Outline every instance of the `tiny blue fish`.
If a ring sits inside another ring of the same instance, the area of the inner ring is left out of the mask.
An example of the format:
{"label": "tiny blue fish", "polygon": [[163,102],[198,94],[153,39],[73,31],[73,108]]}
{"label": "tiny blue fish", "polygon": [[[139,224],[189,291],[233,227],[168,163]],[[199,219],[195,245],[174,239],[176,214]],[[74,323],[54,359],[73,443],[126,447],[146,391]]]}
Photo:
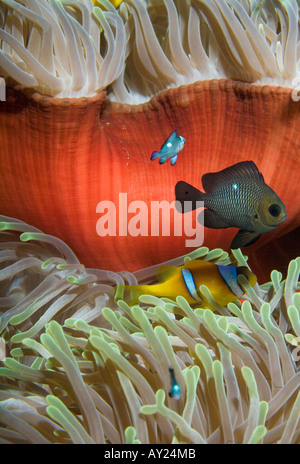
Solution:
{"label": "tiny blue fish", "polygon": [[172,369],[170,366],[169,369],[171,380],[171,389],[168,394],[170,394],[168,395],[176,400],[179,400],[181,395],[181,389],[179,385],[176,380],[173,367]]}
{"label": "tiny blue fish", "polygon": [[185,143],[185,139],[181,136],[177,136],[177,131],[175,130],[161,147],[161,151],[154,151],[151,156],[151,161],[156,159],[160,157],[159,163],[162,164],[169,158],[172,166],[176,164],[178,154],[183,148]]}

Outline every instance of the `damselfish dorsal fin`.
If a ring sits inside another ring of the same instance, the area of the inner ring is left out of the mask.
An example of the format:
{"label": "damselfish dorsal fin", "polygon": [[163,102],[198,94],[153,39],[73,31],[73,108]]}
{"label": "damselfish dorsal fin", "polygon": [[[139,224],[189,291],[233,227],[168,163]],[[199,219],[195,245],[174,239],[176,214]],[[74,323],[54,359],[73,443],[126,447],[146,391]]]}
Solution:
{"label": "damselfish dorsal fin", "polygon": [[159,282],[164,282],[168,280],[170,278],[174,276],[178,273],[178,268],[175,267],[170,265],[163,265],[156,269],[155,274],[156,277]]}
{"label": "damselfish dorsal fin", "polygon": [[164,143],[161,148],[161,149],[168,143],[174,143],[175,139],[176,141],[177,136],[177,132],[175,129],[175,131],[171,133],[171,134]]}
{"label": "damselfish dorsal fin", "polygon": [[236,164],[218,172],[212,173],[208,173],[202,176],[202,184],[204,189],[206,193],[211,193],[223,186],[240,180],[246,179],[250,179],[255,180],[260,183],[264,181],[263,175],[259,171],[257,167],[253,161],[244,161]]}

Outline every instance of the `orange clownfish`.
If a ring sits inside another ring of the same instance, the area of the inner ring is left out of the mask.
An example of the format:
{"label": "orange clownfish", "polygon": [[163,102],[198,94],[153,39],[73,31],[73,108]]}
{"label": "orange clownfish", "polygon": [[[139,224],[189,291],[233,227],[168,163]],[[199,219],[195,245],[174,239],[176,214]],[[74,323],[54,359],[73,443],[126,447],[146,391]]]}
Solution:
{"label": "orange clownfish", "polygon": [[192,260],[181,266],[176,267],[169,265],[163,265],[156,270],[155,275],[160,283],[151,285],[139,285],[117,286],[117,294],[130,305],[137,304],[139,296],[144,295],[152,295],[161,298],[165,297],[175,301],[178,295],[184,296],[189,304],[197,304],[197,306],[210,307],[208,303],[198,290],[201,285],[206,285],[209,289],[214,299],[219,305],[224,306],[243,296],[245,292],[241,287],[238,281],[238,276],[242,274],[246,277],[252,287],[256,284],[257,280],[255,275],[245,266],[238,267],[219,265],[206,261],[197,259]]}

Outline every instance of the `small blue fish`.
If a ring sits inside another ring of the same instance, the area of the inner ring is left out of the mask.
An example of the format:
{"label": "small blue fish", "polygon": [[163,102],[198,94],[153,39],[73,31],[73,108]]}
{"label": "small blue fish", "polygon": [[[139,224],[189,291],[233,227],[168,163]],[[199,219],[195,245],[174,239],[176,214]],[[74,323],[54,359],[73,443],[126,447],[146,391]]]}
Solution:
{"label": "small blue fish", "polygon": [[151,156],[151,161],[156,159],[160,157],[159,163],[162,164],[169,158],[172,166],[176,164],[178,154],[183,148],[185,143],[185,139],[181,136],[177,136],[177,131],[175,130],[161,147],[161,151],[154,151]]}
{"label": "small blue fish", "polygon": [[168,394],[170,394],[168,395],[176,400],[179,400],[181,395],[181,389],[179,385],[176,380],[173,367],[172,369],[170,366],[169,369],[171,380],[171,389]]}

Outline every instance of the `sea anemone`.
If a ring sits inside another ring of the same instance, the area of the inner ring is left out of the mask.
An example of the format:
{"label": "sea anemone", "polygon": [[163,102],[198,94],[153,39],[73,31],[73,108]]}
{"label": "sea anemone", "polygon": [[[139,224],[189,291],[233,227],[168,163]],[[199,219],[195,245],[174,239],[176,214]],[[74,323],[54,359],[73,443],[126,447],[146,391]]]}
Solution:
{"label": "sea anemone", "polygon": [[58,97],[89,97],[108,87],[108,97],[123,103],[140,103],[166,88],[194,82],[198,80],[227,78],[250,82],[292,86],[292,80],[299,75],[297,50],[299,6],[296,0],[274,1],[202,0],[179,2],[172,0],[124,0],[117,11],[108,0],[98,0],[94,2],[107,10],[94,6],[91,0],[74,1],[60,0],[23,1],[1,0],[1,58],[0,63],[3,74],[25,87],[37,90],[45,95],[54,95]]}
{"label": "sea anemone", "polygon": [[[110,201],[116,208],[116,222],[119,227],[119,192],[126,192],[131,215],[136,211],[136,200],[144,201],[149,211],[151,202],[174,200],[174,187],[177,181],[183,180],[200,187],[203,173],[219,170],[242,160],[254,160],[265,178],[287,206],[288,220],[276,231],[266,235],[250,249],[249,256],[257,254],[258,247],[299,227],[298,181],[299,161],[299,108],[297,89],[299,50],[298,24],[299,8],[297,1],[245,0],[124,0],[117,9],[107,0],[92,1],[44,0],[0,0],[0,71],[7,84],[7,101],[0,103],[0,161],[3,174],[0,179],[0,206],[2,214],[19,218],[67,242],[85,265],[119,271],[125,268],[132,271],[170,259],[186,252],[185,237],[174,236],[171,217],[171,232],[167,237],[138,234],[133,236],[118,229],[115,235],[99,234],[95,226],[103,211],[101,202]],[[150,163],[151,152],[160,147],[175,128],[187,141],[174,167]],[[228,247],[235,232],[206,229],[204,244],[209,247]],[[267,261],[254,268],[256,273],[263,272]],[[287,265],[287,258],[279,266]]]}
{"label": "sea anemone", "polygon": [[[210,296],[208,287],[200,289],[215,307],[215,312],[204,308],[193,309],[180,295],[175,301],[143,295],[140,304],[130,307],[123,301],[114,302],[113,286],[125,282],[153,281],[153,268],[135,273],[117,273],[84,268],[69,247],[61,241],[21,222],[2,217],[0,239],[1,319],[2,347],[6,353],[0,371],[0,439],[2,443],[148,443],[152,444],[251,443],[298,443],[300,438],[300,377],[299,366],[300,312],[299,284],[300,257],[291,261],[285,280],[278,271],[271,272],[271,282],[252,288],[245,278],[241,283],[245,290],[244,301],[231,303],[226,307],[219,307]],[[172,263],[181,265],[184,260],[199,258],[226,265],[231,264],[247,265],[247,258],[238,249],[232,256],[220,249],[201,248]],[[166,395],[170,389],[169,366],[174,370],[181,392],[180,400],[176,400]]]}

